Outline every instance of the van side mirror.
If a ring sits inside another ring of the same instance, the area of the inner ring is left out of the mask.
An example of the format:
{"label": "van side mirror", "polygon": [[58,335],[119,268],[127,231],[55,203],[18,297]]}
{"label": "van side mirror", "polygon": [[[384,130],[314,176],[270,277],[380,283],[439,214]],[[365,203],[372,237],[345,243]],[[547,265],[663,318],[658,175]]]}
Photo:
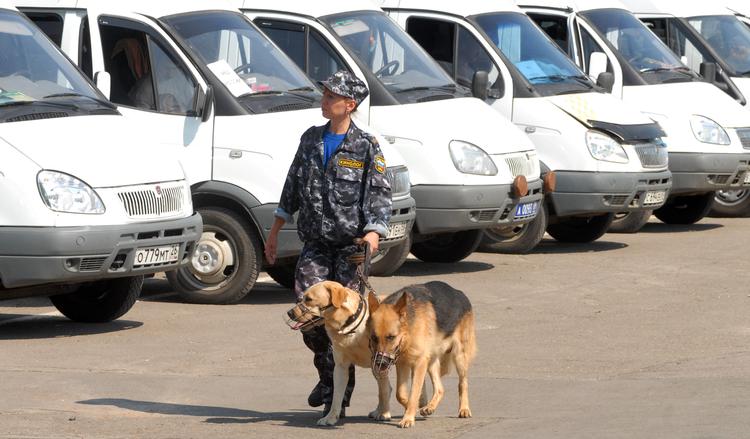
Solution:
{"label": "van side mirror", "polygon": [[602,52],[592,52],[590,56],[588,67],[588,73],[591,78],[598,78],[600,74],[607,71],[607,64],[608,60],[606,54]]}
{"label": "van side mirror", "polygon": [[209,85],[203,97],[201,108],[199,108],[199,112],[202,122],[209,122],[213,108],[214,102],[214,93],[213,86]]}
{"label": "van side mirror", "polygon": [[490,88],[488,92],[488,97],[492,99],[500,99],[504,97],[505,93],[505,85],[504,80],[502,74],[498,74],[498,78],[494,84]]}
{"label": "van side mirror", "polygon": [[712,83],[716,83],[717,71],[717,66],[715,63],[705,62],[700,64],[700,74],[703,78],[705,82]]}
{"label": "van side mirror", "polygon": [[111,77],[109,73],[105,71],[99,71],[94,74],[94,80],[95,84],[102,94],[108,99],[110,99],[111,89]]}
{"label": "van side mirror", "polygon": [[609,72],[603,72],[598,75],[596,82],[598,86],[604,89],[607,93],[611,93],[614,87],[615,77],[613,73]]}
{"label": "van side mirror", "polygon": [[486,100],[488,97],[488,92],[489,76],[487,71],[479,71],[475,72],[473,76],[471,88],[473,96],[482,100]]}

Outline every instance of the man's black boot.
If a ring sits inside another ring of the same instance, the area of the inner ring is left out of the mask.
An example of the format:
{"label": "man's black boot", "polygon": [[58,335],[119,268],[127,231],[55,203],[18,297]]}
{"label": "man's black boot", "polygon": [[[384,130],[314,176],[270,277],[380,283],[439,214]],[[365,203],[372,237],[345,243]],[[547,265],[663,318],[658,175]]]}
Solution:
{"label": "man's black boot", "polygon": [[312,407],[318,407],[323,405],[323,384],[319,381],[308,397],[308,404]]}

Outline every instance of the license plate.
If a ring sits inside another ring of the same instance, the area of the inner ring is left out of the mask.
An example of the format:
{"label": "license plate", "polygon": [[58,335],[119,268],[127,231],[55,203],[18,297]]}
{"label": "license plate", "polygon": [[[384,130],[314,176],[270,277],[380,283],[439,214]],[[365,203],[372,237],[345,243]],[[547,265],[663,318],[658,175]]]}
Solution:
{"label": "license plate", "polygon": [[407,233],[407,229],[409,222],[397,222],[399,223],[390,224],[388,229],[387,238],[385,239],[390,239],[399,238],[403,236]]}
{"label": "license plate", "polygon": [[537,215],[538,211],[539,203],[537,202],[528,203],[520,204],[516,207],[515,216],[517,218],[522,218],[531,217]]}
{"label": "license plate", "polygon": [[644,204],[650,205],[655,204],[663,203],[666,198],[666,191],[650,191],[646,193],[644,200]]}
{"label": "license plate", "polygon": [[744,184],[750,184],[750,172],[749,172],[745,175]]}
{"label": "license plate", "polygon": [[134,267],[137,267],[147,265],[169,263],[178,261],[180,245],[178,244],[173,244],[173,245],[154,247],[142,248],[137,249],[135,254]]}

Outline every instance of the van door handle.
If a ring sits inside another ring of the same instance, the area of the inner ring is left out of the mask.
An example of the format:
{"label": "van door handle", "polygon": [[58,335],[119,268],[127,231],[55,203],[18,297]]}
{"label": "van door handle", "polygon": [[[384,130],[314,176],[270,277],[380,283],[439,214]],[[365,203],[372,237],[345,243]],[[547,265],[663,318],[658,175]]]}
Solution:
{"label": "van door handle", "polygon": [[233,159],[237,159],[241,158],[243,154],[241,150],[233,150],[229,152],[229,157]]}

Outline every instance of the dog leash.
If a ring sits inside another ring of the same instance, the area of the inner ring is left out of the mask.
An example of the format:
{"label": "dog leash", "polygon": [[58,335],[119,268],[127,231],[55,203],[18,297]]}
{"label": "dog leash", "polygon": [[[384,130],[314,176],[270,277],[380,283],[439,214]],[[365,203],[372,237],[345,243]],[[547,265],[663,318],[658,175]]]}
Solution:
{"label": "dog leash", "polygon": [[370,294],[376,295],[376,292],[369,282],[368,278],[371,260],[371,254],[369,242],[358,238],[354,243],[363,247],[364,251],[364,256],[360,261],[361,255],[353,255],[352,261],[359,262],[356,271],[359,282],[359,292],[362,297],[364,297],[366,292]]}

